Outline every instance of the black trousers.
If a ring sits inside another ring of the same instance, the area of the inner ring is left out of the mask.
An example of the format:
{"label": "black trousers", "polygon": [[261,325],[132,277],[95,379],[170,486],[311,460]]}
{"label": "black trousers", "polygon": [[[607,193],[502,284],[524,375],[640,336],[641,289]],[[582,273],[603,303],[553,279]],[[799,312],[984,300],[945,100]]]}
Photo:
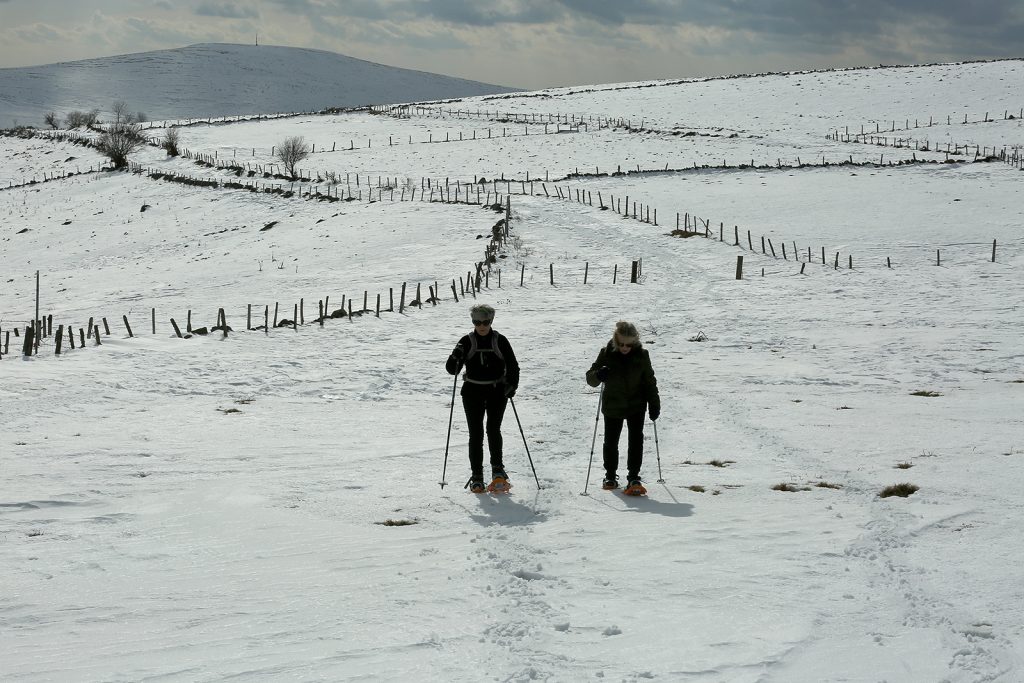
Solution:
{"label": "black trousers", "polygon": [[642,412],[624,419],[605,416],[605,424],[603,448],[603,458],[606,475],[615,477],[619,463],[619,452],[618,445],[624,421],[628,427],[627,450],[627,480],[638,477],[642,466],[643,450],[643,431],[646,413]]}
{"label": "black trousers", "polygon": [[502,451],[503,447],[503,439],[500,429],[508,401],[504,393],[505,385],[476,385],[468,383],[463,386],[462,401],[466,415],[469,433],[469,457],[473,478],[483,479],[483,438],[486,430],[491,469],[504,471]]}

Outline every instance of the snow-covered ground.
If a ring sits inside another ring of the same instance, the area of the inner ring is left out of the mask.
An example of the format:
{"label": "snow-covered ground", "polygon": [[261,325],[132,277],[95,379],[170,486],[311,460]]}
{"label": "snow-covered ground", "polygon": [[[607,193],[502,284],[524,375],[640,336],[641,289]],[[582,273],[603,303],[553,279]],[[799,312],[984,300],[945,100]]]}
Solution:
{"label": "snow-covered ground", "polygon": [[[21,359],[18,337],[0,362],[0,586],[0,678],[13,681],[316,680],[1017,681],[1024,673],[1022,518],[1024,258],[1019,170],[999,162],[910,166],[703,170],[564,180],[557,187],[625,197],[658,208],[659,226],[572,201],[512,189],[512,238],[478,298],[498,308],[495,327],[510,338],[523,368],[520,390],[502,431],[514,490],[508,498],[468,494],[464,419],[456,401],[444,489],[441,482],[452,389],[443,361],[469,322],[467,300],[454,301],[450,285],[473,267],[501,214],[485,207],[420,201],[329,202],[167,183],[136,174],[98,173],[0,191],[0,336],[33,316],[36,270],[41,271],[41,312],[77,329],[106,316],[112,334],[56,357],[49,338],[37,356]],[[733,164],[835,154],[867,162],[879,151],[824,139],[828,131],[867,119],[1002,107],[1019,86],[1018,62],[764,77],[499,101],[501,109],[644,117],[660,134],[596,129],[570,134],[372,148],[311,157],[308,168],[436,181],[620,163],[681,167],[724,156]],[[598,397],[582,378],[619,318],[636,322],[653,357],[664,407],[656,435],[648,422],[644,472],[650,496],[638,500],[600,490],[600,423],[594,469],[587,482]],[[289,134],[329,142],[329,132],[422,137],[424,131],[503,125],[463,119],[396,119],[359,115],[184,128],[183,143],[198,152],[270,147]],[[2,138],[4,179],[51,168],[41,142]],[[397,300],[402,284],[440,287],[441,303],[375,314],[376,295]],[[235,177],[149,148],[137,156],[145,166],[223,180]],[[247,305],[261,324],[265,305],[289,318],[301,298],[307,325],[246,333]],[[364,299],[371,313],[314,324],[318,300]],[[177,339],[168,319],[210,327],[223,307],[233,333]],[[676,211],[711,221],[713,239],[672,237]],[[676,125],[743,129],[745,138],[670,136]],[[760,253],[761,236],[799,246],[801,262]],[[988,144],[1021,144],[1018,125],[1007,120]],[[921,487],[908,498],[880,498],[881,489],[902,482]],[[803,119],[795,123],[786,91],[798,77]],[[628,284],[630,261],[643,259],[641,283]],[[735,280],[736,255],[744,255],[744,280]]]}

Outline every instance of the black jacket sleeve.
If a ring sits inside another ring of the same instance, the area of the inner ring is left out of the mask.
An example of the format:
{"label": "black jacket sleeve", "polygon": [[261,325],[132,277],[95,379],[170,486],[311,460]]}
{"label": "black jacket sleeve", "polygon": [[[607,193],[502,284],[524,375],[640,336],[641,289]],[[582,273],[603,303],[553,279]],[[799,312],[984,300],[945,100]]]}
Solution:
{"label": "black jacket sleeve", "polygon": [[[470,348],[468,336],[464,336],[457,344],[455,348],[449,356],[446,365],[447,372],[452,375],[456,375],[462,368]],[[456,350],[462,348],[461,360],[457,358]]]}
{"label": "black jacket sleeve", "polygon": [[586,380],[589,386],[593,387],[597,387],[601,384],[601,380],[597,376],[597,371],[603,366],[607,364],[606,354],[607,352],[607,348],[603,346],[596,360],[586,374]]}
{"label": "black jacket sleeve", "polygon": [[661,407],[657,381],[649,355],[645,349],[645,354],[644,383],[644,388],[649,409],[656,415],[660,414]]}
{"label": "black jacket sleeve", "polygon": [[518,388],[520,377],[520,368],[517,359],[509,341],[503,334],[500,339],[501,349],[505,364],[505,379],[506,385],[514,388]]}

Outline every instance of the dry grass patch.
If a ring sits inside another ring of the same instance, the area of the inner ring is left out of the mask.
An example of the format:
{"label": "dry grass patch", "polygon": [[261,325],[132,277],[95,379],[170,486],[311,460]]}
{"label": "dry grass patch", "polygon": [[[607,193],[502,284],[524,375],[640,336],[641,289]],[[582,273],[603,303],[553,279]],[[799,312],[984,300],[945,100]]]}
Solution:
{"label": "dry grass patch", "polygon": [[819,488],[836,489],[840,489],[843,487],[840,485],[824,481],[819,481],[814,485]]}
{"label": "dry grass patch", "polygon": [[909,393],[913,396],[926,397],[939,397],[943,395],[940,392],[924,390],[920,390]]}
{"label": "dry grass patch", "polygon": [[772,490],[778,491],[791,492],[807,491],[812,490],[808,487],[799,487],[793,484],[787,483],[782,483],[773,485]]}
{"label": "dry grass patch", "polygon": [[228,414],[241,413],[242,411],[236,408],[218,408],[217,410],[224,414]]}
{"label": "dry grass patch", "polygon": [[418,520],[417,520],[388,519],[382,522],[374,522],[378,525],[389,526],[406,526],[418,524]]}
{"label": "dry grass patch", "polygon": [[705,487],[697,485],[692,485],[688,487],[688,489],[694,492],[701,493],[707,492],[706,491]]}
{"label": "dry grass patch", "polygon": [[731,464],[735,464],[735,461],[714,459],[706,463],[711,466],[722,468],[726,467]]}
{"label": "dry grass patch", "polygon": [[894,467],[898,469],[902,469],[904,470],[912,468],[914,466],[913,463],[907,462],[900,462],[902,463],[897,463]]}
{"label": "dry grass patch", "polygon": [[886,487],[879,495],[879,497],[884,498],[897,496],[900,497],[908,497],[919,490],[918,486],[908,483],[901,483],[896,485]]}

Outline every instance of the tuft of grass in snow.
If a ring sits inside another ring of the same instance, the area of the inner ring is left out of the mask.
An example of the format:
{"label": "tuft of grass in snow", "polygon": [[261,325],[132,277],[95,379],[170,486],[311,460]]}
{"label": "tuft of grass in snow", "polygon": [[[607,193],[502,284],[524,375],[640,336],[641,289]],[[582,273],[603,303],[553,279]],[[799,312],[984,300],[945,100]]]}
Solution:
{"label": "tuft of grass in snow", "polygon": [[700,493],[704,493],[706,491],[705,487],[698,485],[692,485],[688,487],[688,489],[694,492]]}
{"label": "tuft of grass in snow", "polygon": [[913,467],[913,463],[907,462],[896,463],[895,468],[902,469],[909,469]]}
{"label": "tuft of grass in snow", "polygon": [[242,411],[236,408],[217,408],[217,410],[225,414],[241,413]]}
{"label": "tuft of grass in snow", "polygon": [[879,497],[884,498],[896,496],[903,497],[907,497],[919,490],[918,486],[908,483],[902,483],[895,485],[886,487],[879,495]]}
{"label": "tuft of grass in snow", "polygon": [[773,486],[771,490],[790,492],[808,491],[811,490],[809,487],[799,487],[792,484],[786,483],[781,483]]}
{"label": "tuft of grass in snow", "polygon": [[706,464],[716,467],[722,468],[726,467],[730,464],[734,464],[735,461],[724,460],[714,459]]}
{"label": "tuft of grass in snow", "polygon": [[389,526],[405,526],[418,524],[417,520],[388,519],[382,522],[374,522],[378,525]]}
{"label": "tuft of grass in snow", "polygon": [[924,390],[920,390],[919,391],[915,391],[909,394],[913,396],[928,397],[938,397],[943,395],[939,392]]}
{"label": "tuft of grass in snow", "polygon": [[843,487],[840,485],[831,483],[824,481],[820,481],[815,484],[816,487],[821,488],[836,489],[840,489]]}

